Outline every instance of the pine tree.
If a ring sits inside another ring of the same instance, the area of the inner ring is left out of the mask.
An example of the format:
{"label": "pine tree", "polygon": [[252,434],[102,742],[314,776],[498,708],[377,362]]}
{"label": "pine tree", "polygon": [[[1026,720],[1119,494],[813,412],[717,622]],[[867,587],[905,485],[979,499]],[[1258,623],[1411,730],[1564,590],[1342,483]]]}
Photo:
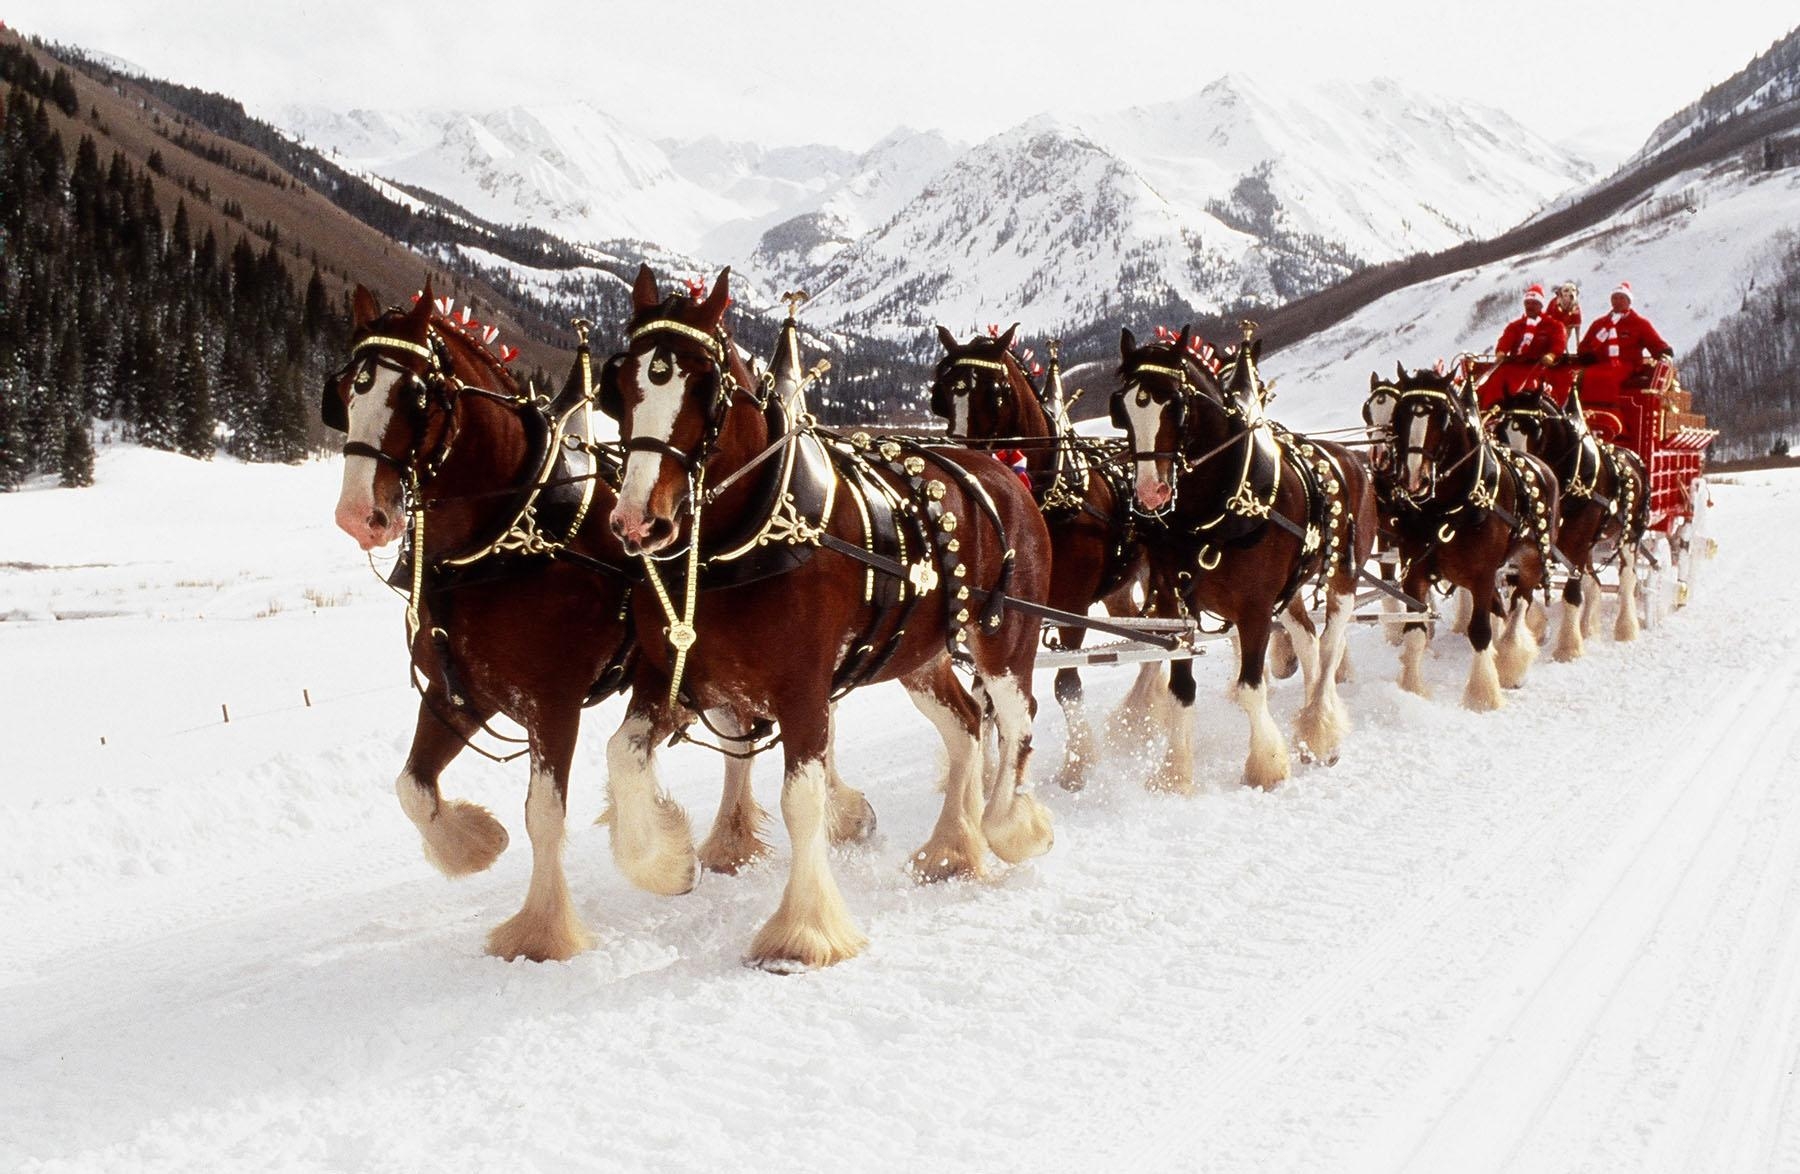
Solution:
{"label": "pine tree", "polygon": [[55,362],[55,384],[60,387],[63,416],[61,422],[62,440],[57,454],[62,486],[81,487],[93,484],[94,462],[89,417],[82,401],[82,356],[78,328],[72,327],[64,333]]}
{"label": "pine tree", "polygon": [[182,328],[182,343],[175,365],[175,449],[185,455],[201,459],[211,459],[216,447],[211,375],[208,369],[203,341],[198,323],[189,316]]}

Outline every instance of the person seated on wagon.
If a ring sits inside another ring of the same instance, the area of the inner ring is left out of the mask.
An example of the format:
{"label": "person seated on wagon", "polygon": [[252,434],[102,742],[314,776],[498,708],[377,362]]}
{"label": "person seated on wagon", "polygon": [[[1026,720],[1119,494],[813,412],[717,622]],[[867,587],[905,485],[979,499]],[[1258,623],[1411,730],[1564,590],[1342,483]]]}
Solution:
{"label": "person seated on wagon", "polygon": [[1560,405],[1567,400],[1569,376],[1561,372],[1552,375],[1550,368],[1566,349],[1566,331],[1560,321],[1545,313],[1546,299],[1542,285],[1534,283],[1523,294],[1523,314],[1505,327],[1495,348],[1497,364],[1479,390],[1480,406],[1485,411],[1513,392],[1542,383]]}
{"label": "person seated on wagon", "polygon": [[1580,344],[1579,355],[1585,370],[1582,379],[1582,400],[1587,405],[1618,401],[1622,389],[1647,387],[1656,360],[1673,358],[1672,349],[1650,322],[1633,308],[1630,282],[1621,282],[1611,295],[1611,311],[1594,320]]}
{"label": "person seated on wagon", "polygon": [[1566,280],[1552,289],[1552,299],[1544,312],[1564,325],[1567,337],[1567,350],[1574,351],[1579,340],[1582,314],[1579,302],[1578,284],[1572,280]]}

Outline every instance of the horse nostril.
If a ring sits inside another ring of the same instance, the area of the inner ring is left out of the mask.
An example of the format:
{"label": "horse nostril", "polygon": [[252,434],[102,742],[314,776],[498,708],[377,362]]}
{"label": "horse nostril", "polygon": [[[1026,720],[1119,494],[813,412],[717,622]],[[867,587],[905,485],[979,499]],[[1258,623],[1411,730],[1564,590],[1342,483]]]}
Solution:
{"label": "horse nostril", "polygon": [[373,508],[369,516],[369,522],[372,529],[377,530],[385,530],[388,525],[388,516],[386,511],[380,508]]}

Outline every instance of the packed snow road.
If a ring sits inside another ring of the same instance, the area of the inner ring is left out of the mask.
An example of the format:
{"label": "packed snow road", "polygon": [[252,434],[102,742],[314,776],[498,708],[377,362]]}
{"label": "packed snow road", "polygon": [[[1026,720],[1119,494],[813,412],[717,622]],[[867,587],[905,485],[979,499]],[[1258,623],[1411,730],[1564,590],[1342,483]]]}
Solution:
{"label": "packed snow road", "polygon": [[[1399,692],[1395,654],[1372,629],[1353,633],[1352,732],[1338,767],[1305,767],[1272,795],[1238,787],[1245,719],[1225,695],[1225,657],[1200,662],[1200,794],[1184,799],[1142,791],[1148,747],[1115,756],[1081,795],[1039,790],[1058,822],[1052,854],[983,883],[917,888],[901,869],[935,818],[936,735],[894,689],[857,694],[841,712],[841,768],[878,808],[879,838],[833,861],[870,949],[832,970],[783,979],[737,962],[786,875],[778,820],[776,861],[672,900],[635,892],[612,867],[601,827],[602,746],[621,710],[610,702],[588,720],[571,803],[569,881],[600,945],[567,964],[502,963],[480,953],[485,930],[514,911],[525,889],[524,770],[465,757],[446,773],[446,792],[489,805],[515,843],[491,872],[452,884],[431,870],[392,794],[414,707],[400,670],[399,608],[328,526],[335,470],[184,469],[152,454],[107,454],[99,489],[0,497],[0,713],[6,714],[0,821],[0,1169],[1088,1169],[1555,1171],[1800,1169],[1800,796],[1799,476],[1755,473],[1716,487],[1711,523],[1721,546],[1687,608],[1631,646],[1597,638],[1578,664],[1542,662],[1498,714],[1461,710],[1467,643],[1441,635],[1427,667],[1432,700]],[[663,777],[702,827],[717,799],[718,763],[691,748],[663,755]],[[1060,756],[1061,722],[1044,683],[1035,778],[1046,779]],[[1086,674],[1098,705],[1122,696],[1129,669]],[[1299,705],[1292,681],[1272,693],[1278,720]],[[773,806],[778,770],[758,764],[762,800]]]}

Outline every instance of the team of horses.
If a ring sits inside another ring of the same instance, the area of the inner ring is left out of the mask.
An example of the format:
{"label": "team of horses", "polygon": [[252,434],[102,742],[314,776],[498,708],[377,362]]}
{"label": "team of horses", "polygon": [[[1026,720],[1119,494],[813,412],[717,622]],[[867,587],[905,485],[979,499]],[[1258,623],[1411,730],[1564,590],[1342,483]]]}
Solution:
{"label": "team of horses", "polygon": [[[1292,742],[1306,761],[1336,762],[1350,724],[1337,688],[1363,570],[1378,547],[1391,551],[1405,607],[1401,687],[1421,694],[1433,585],[1462,587],[1471,598],[1469,708],[1492,709],[1523,682],[1537,647],[1527,615],[1555,560],[1569,567],[1555,656],[1577,657],[1598,616],[1596,568],[1617,561],[1623,594],[1615,637],[1636,636],[1631,577],[1647,499],[1642,469],[1540,394],[1513,396],[1483,420],[1468,382],[1434,369],[1371,379],[1362,441],[1296,434],[1272,419],[1254,331],[1219,352],[1182,329],[1141,344],[1125,329],[1109,405],[1124,455],[1074,431],[1055,362],[1042,386],[1016,350],[1016,328],[960,341],[944,328],[929,397],[947,438],[828,432],[810,420],[792,314],[769,370],[754,372],[726,325],[730,281],[665,293],[647,265],[637,275],[622,347],[595,370],[584,332],[575,370],[554,397],[521,387],[485,338],[425,289],[409,308],[383,309],[358,286],[348,362],[324,386],[321,419],[347,434],[337,521],[367,551],[407,538],[393,580],[404,589],[419,716],[396,791],[433,864],[451,877],[488,868],[508,844],[504,827],[484,808],[440,794],[440,772],[499,713],[521,725],[531,768],[525,822],[534,862],[522,908],[489,934],[488,951],[503,958],[568,959],[592,943],[571,898],[562,863],[569,778],[582,708],[626,691],[625,718],[607,745],[607,827],[616,864],[635,886],[670,896],[691,890],[703,870],[732,873],[769,854],[750,784],[750,756],[779,742],[784,768],[780,807],[792,848],[782,900],[751,941],[746,960],[772,970],[829,966],[866,944],[834,880],[829,847],[868,839],[876,824],[868,799],[839,779],[832,756],[835,700],[862,685],[896,680],[944,740],[943,809],[908,867],[920,882],[984,876],[990,856],[1013,865],[1051,849],[1051,820],[1028,782],[1039,641],[1079,649],[1093,606],[1114,616],[1211,617],[1230,626],[1238,654],[1235,695],[1250,724],[1244,782],[1267,789],[1290,777],[1292,752],[1267,703],[1271,634],[1303,677]],[[1153,729],[1167,749],[1148,782],[1178,792],[1193,787],[1192,661],[1143,667],[1114,728]],[[700,726],[725,757],[719,815],[702,843],[656,778],[656,749]],[[1077,671],[1061,668],[1053,687],[1069,729],[1057,782],[1079,790],[1100,758]],[[620,445],[595,445],[585,423],[591,408],[617,421]]]}

